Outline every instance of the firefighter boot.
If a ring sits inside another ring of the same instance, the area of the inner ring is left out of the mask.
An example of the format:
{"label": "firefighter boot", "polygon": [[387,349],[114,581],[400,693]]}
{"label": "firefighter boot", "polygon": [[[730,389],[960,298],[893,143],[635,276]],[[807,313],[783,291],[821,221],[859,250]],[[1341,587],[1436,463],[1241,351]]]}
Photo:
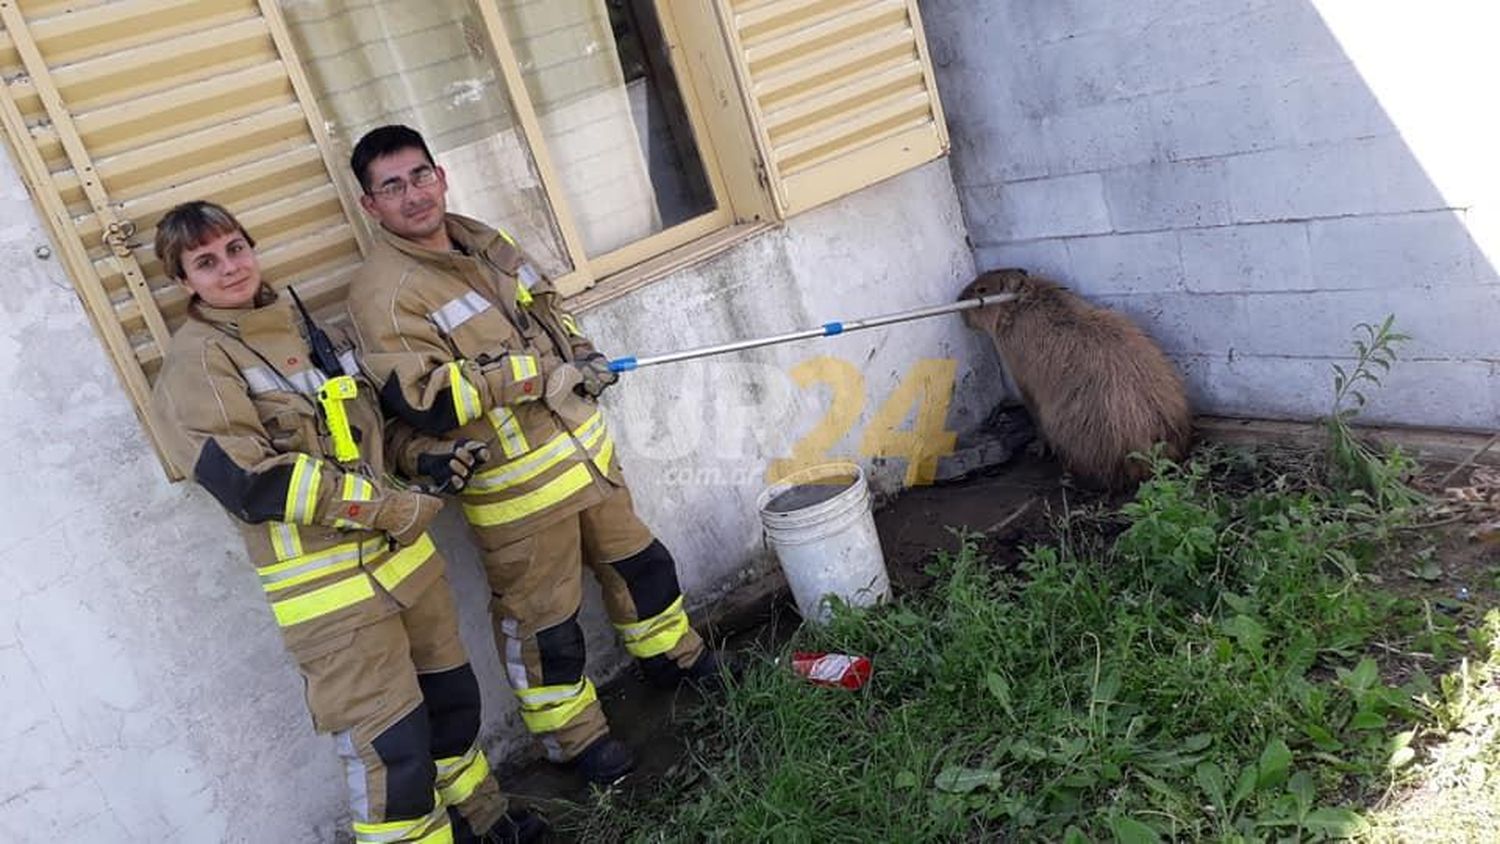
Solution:
{"label": "firefighter boot", "polygon": [[620,781],[635,768],[635,756],[627,746],[610,736],[606,735],[592,743],[579,754],[574,761],[576,768],[590,784],[606,788]]}
{"label": "firefighter boot", "polygon": [[507,812],[483,837],[480,844],[528,844],[542,839],[550,829],[549,825],[542,816],[528,809],[518,809]]}

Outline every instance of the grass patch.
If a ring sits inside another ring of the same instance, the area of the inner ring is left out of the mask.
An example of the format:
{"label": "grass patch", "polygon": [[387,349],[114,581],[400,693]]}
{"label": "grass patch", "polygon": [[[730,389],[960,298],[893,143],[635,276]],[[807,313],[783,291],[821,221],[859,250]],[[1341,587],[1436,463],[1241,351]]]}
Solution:
{"label": "grass patch", "polygon": [[[873,612],[840,611],[828,629],[800,631],[788,648],[835,650],[872,656],[876,673],[866,689],[851,693],[813,687],[791,675],[785,653],[761,655],[741,685],[695,717],[687,757],[650,796],[619,803],[606,795],[567,830],[589,841],[879,841],[1034,840],[1142,842],[1160,840],[1306,840],[1381,833],[1403,838],[1393,790],[1402,772],[1424,769],[1432,754],[1417,751],[1438,732],[1476,736],[1463,763],[1494,764],[1496,720],[1472,701],[1495,693],[1494,664],[1470,665],[1466,680],[1431,679],[1423,668],[1453,661],[1468,644],[1457,621],[1428,600],[1395,595],[1362,575],[1396,547],[1408,510],[1383,507],[1381,497],[1333,490],[1293,464],[1249,452],[1206,449],[1184,467],[1158,461],[1154,475],[1123,508],[1068,512],[1056,523],[1056,541],[1028,549],[1019,570],[998,570],[970,544],[934,562],[935,586]],[[1367,818],[1359,807],[1388,804],[1391,814]],[[1500,617],[1492,617],[1481,647],[1494,640]]]}

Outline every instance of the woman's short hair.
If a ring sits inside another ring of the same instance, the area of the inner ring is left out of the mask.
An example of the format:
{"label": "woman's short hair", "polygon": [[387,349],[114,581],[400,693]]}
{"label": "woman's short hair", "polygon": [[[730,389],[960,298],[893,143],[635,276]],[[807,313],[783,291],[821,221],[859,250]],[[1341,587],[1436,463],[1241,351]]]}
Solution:
{"label": "woman's short hair", "polygon": [[154,249],[169,278],[180,280],[186,276],[181,261],[183,252],[197,247],[217,236],[238,232],[253,249],[256,242],[233,215],[224,207],[209,201],[198,200],[179,204],[168,211],[157,225]]}

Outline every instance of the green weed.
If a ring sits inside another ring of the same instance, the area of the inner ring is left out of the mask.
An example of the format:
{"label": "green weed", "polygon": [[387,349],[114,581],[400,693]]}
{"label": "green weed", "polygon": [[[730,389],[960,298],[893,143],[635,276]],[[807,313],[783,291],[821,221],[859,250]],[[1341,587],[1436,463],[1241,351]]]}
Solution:
{"label": "green weed", "polygon": [[1382,377],[1389,372],[1396,360],[1396,348],[1411,337],[1394,329],[1394,315],[1388,315],[1379,326],[1361,322],[1355,328],[1361,336],[1354,339],[1355,362],[1350,370],[1334,363],[1334,393],[1330,415],[1324,420],[1329,436],[1328,467],[1334,486],[1373,497],[1375,504],[1383,509],[1407,507],[1419,503],[1420,497],[1405,482],[1415,469],[1415,463],[1398,448],[1393,447],[1382,452],[1361,441],[1351,427],[1351,423],[1367,404],[1365,389],[1380,386]]}
{"label": "green weed", "polygon": [[1392,762],[1408,751],[1410,724],[1432,716],[1425,696],[1442,693],[1418,670],[1399,686],[1387,684],[1369,646],[1375,640],[1409,643],[1440,630],[1419,605],[1372,590],[1358,573],[1382,548],[1374,511],[1352,514],[1337,494],[1275,479],[1252,491],[1225,491],[1219,483],[1240,457],[1211,449],[1183,467],[1160,459],[1132,502],[1108,517],[1124,528],[1112,541],[1071,519],[1060,523],[1059,543],[1030,548],[1019,572],[997,572],[968,541],[958,554],[938,556],[933,589],[871,612],[841,609],[826,629],[801,631],[791,646],[870,654],[876,666],[872,683],[857,693],[812,687],[787,671],[784,654],[767,654],[720,706],[703,710],[690,759],[660,790],[671,799],[597,810],[576,833],[589,840],[707,841],[1229,840],[1316,840],[1360,833],[1366,822],[1346,805],[1377,796],[1389,782]]}

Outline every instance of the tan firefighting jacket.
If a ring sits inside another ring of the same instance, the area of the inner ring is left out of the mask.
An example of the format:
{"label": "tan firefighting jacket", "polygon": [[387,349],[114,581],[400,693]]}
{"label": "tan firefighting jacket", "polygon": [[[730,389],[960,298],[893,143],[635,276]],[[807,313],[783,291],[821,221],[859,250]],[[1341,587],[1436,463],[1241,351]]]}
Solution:
{"label": "tan firefighting jacket", "polygon": [[614,446],[595,401],[580,398],[555,412],[542,401],[547,375],[557,366],[595,351],[570,315],[560,309],[557,293],[508,236],[471,219],[449,214],[447,232],[461,251],[441,253],[384,232],[352,280],[348,306],[370,371],[379,382],[386,408],[427,434],[483,440],[492,446],[490,465],[471,479],[463,491],[465,517],[490,542],[509,542],[601,501],[612,485],[623,483],[614,454]]}
{"label": "tan firefighting jacket", "polygon": [[[405,548],[393,547],[387,536],[362,522],[392,489],[383,476],[385,435],[375,390],[359,373],[354,346],[346,337],[331,331],[343,369],[358,380],[358,396],[344,404],[359,445],[359,458],[347,464],[338,463],[315,393],[327,378],[312,365],[303,322],[288,298],[263,286],[253,308],[226,310],[192,302],[187,322],[174,334],[154,391],[152,410],[164,432],[169,458],[235,516],[287,647],[296,655],[307,655],[349,632],[410,604],[441,575],[443,561],[426,535]],[[403,469],[415,463],[417,449],[432,444],[428,438],[405,437]]]}

